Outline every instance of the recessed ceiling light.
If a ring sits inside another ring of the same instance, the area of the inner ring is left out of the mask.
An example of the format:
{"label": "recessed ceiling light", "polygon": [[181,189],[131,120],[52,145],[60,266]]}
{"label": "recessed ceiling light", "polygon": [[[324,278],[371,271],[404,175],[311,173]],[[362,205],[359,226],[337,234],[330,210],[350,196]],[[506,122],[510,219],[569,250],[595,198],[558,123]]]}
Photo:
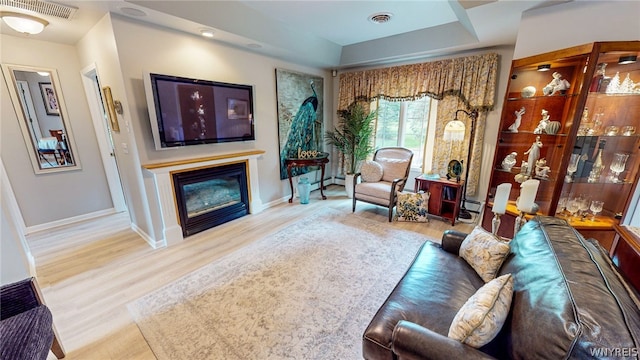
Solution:
{"label": "recessed ceiling light", "polygon": [[262,45],[255,43],[250,43],[246,45],[248,46],[247,47],[254,49],[262,48]]}
{"label": "recessed ceiling light", "polygon": [[551,64],[542,64],[537,67],[537,71],[549,71],[551,68]]}
{"label": "recessed ceiling light", "polygon": [[127,7],[123,7],[119,9],[126,15],[134,16],[138,17],[142,17],[148,15],[143,11],[135,8]]}
{"label": "recessed ceiling light", "polygon": [[621,56],[619,59],[618,65],[619,64],[628,64],[635,63],[637,60],[637,56],[635,55],[630,55],[626,56]]}
{"label": "recessed ceiling light", "polygon": [[200,31],[201,35],[205,37],[212,38],[214,35],[214,31],[210,29],[201,29]]}
{"label": "recessed ceiling light", "polygon": [[371,15],[368,17],[369,21],[370,21],[377,24],[381,24],[386,23],[390,21],[393,15],[392,13],[386,12],[379,12],[381,13],[376,13]]}

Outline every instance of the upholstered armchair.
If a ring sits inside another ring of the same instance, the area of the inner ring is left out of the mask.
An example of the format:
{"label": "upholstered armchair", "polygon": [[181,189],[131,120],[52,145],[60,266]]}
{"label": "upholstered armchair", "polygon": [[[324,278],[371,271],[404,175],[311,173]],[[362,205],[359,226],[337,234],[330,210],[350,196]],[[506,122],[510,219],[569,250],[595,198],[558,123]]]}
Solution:
{"label": "upholstered armchair", "polygon": [[65,358],[65,352],[53,323],[52,314],[44,302],[35,278],[29,278],[17,282],[0,286],[0,341],[0,359],[47,359],[50,349],[58,359]]}
{"label": "upholstered armchair", "polygon": [[[381,206],[387,207],[389,211],[389,221],[392,222],[393,209],[397,201],[397,193],[402,191],[406,184],[410,169],[411,162],[413,157],[413,152],[408,149],[400,147],[388,147],[378,149],[375,153],[372,161],[365,162],[361,168],[361,172],[356,174],[354,178],[353,201],[352,211],[355,212],[356,205],[356,201],[362,201]],[[362,181],[358,182],[360,177]]]}

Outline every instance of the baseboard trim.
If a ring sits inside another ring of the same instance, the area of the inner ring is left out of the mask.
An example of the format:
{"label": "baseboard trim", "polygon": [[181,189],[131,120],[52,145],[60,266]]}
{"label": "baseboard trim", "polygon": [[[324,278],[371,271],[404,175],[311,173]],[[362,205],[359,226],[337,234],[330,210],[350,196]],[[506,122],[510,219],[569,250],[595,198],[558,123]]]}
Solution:
{"label": "baseboard trim", "polygon": [[27,235],[38,232],[43,231],[50,230],[58,227],[72,224],[96,218],[108,215],[116,214],[115,208],[110,208],[108,209],[102,210],[77,216],[72,217],[41,224],[25,227],[25,235]]}
{"label": "baseboard trim", "polygon": [[144,239],[153,249],[157,249],[159,248],[166,247],[166,241],[165,239],[159,240],[155,240],[144,231],[140,228],[134,223],[132,221],[131,225],[131,229]]}

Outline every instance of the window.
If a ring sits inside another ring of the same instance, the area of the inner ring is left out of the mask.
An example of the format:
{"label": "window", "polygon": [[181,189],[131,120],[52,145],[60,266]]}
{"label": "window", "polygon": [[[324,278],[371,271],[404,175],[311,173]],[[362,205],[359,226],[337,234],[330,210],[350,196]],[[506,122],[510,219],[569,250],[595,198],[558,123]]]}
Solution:
{"label": "window", "polygon": [[[400,146],[405,147],[413,151],[414,155],[411,167],[417,169],[421,169],[424,162],[425,143],[427,142],[427,138],[429,119],[435,108],[436,101],[428,97],[424,97],[420,99],[412,101],[389,101],[380,99],[371,104],[373,109],[378,108],[378,117],[376,125],[375,144],[375,148],[394,146]],[[427,152],[432,155],[432,150]]]}

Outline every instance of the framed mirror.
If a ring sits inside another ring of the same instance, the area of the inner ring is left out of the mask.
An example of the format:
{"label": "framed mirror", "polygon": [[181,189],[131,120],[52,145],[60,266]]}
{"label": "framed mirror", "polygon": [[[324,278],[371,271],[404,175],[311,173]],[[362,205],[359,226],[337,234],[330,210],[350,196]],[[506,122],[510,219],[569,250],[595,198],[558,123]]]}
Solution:
{"label": "framed mirror", "polygon": [[60,81],[55,69],[39,68],[18,65],[2,64],[2,70],[32,164],[36,174],[73,170],[81,169],[75,143],[60,86]]}

